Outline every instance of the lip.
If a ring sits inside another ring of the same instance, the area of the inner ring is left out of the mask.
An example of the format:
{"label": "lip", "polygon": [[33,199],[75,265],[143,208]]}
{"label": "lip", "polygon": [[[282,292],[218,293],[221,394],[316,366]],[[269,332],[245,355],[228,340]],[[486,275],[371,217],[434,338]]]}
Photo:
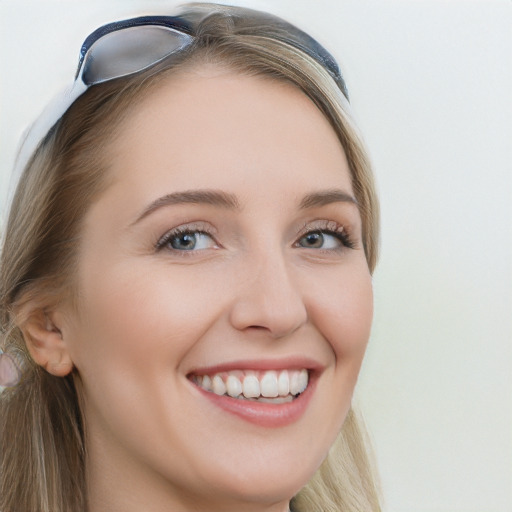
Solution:
{"label": "lip", "polygon": [[188,375],[211,375],[216,373],[227,372],[235,370],[252,370],[256,371],[275,370],[299,370],[305,368],[311,373],[320,373],[325,367],[315,360],[300,356],[298,357],[292,357],[284,359],[260,360],[238,360],[205,367],[201,367],[195,368],[188,372]]}
{"label": "lip", "polygon": [[307,389],[291,402],[279,404],[265,403],[234,398],[224,395],[220,395],[204,390],[190,379],[188,379],[197,391],[213,405],[239,418],[255,425],[267,428],[275,428],[284,427],[298,421],[304,414],[316,389],[316,383],[322,369],[321,365],[317,362],[302,357],[283,360],[263,361],[238,361],[211,366],[204,368],[198,368],[188,374],[205,375],[236,370],[254,370],[258,371],[288,369],[299,369],[306,368],[309,373],[309,380]]}

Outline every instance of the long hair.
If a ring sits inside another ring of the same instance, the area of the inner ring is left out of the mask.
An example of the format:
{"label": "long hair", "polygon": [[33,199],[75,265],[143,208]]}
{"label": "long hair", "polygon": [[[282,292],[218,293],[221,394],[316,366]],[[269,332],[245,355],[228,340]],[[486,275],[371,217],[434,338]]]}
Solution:
{"label": "long hair", "polygon": [[[326,69],[307,54],[276,37],[276,28],[266,24],[251,27],[250,31],[239,29],[230,20],[237,9],[209,4],[192,4],[183,15],[191,19],[209,14],[200,24],[193,44],[181,54],[139,74],[93,86],[77,100],[41,143],[22,174],[8,217],[0,263],[0,348],[22,360],[23,375],[19,385],[4,390],[0,395],[0,511],[5,512],[75,512],[87,510],[85,479],[85,444],[79,397],[75,383],[79,376],[74,373],[64,378],[54,377],[33,362],[28,354],[20,327],[26,319],[20,313],[29,299],[47,309],[61,301],[74,301],[77,249],[84,215],[108,181],[106,149],[127,111],[166,77],[187,66],[217,63],[235,72],[289,83],[304,92],[327,118],[342,144],[348,160],[354,192],[359,205],[363,229],[363,245],[370,272],[376,264],[379,232],[378,204],[368,157],[351,116],[346,99]],[[328,456],[309,484],[291,501],[295,512],[376,512],[380,510],[377,487],[366,440],[354,413],[350,411]]]}

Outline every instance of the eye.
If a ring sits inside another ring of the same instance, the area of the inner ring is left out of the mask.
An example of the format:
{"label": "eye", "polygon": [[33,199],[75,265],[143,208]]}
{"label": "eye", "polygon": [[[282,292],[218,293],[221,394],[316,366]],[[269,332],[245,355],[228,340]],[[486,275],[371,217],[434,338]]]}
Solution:
{"label": "eye", "polygon": [[217,246],[211,235],[203,231],[186,229],[187,230],[175,229],[165,235],[160,240],[157,245],[157,250],[166,247],[172,250],[179,251],[198,251],[217,247]]}
{"label": "eye", "polygon": [[335,249],[339,248],[344,245],[342,240],[340,238],[341,233],[329,233],[325,231],[311,231],[299,239],[298,244],[301,247],[313,249]]}
{"label": "eye", "polygon": [[344,226],[332,221],[322,221],[313,223],[317,225],[310,226],[310,229],[305,228],[302,234],[294,246],[304,248],[331,251],[341,250],[345,248],[353,249],[357,247],[351,236]]}

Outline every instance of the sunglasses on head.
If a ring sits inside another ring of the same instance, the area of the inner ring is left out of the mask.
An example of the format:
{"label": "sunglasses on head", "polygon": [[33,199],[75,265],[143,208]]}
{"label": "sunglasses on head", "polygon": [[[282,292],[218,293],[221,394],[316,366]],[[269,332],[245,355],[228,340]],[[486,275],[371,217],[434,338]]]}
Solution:
{"label": "sunglasses on head", "polygon": [[[86,38],[81,48],[78,68],[72,86],[50,104],[29,131],[19,152],[14,174],[15,183],[25,167],[36,148],[73,103],[91,86],[144,71],[173,55],[184,51],[194,43],[198,25],[208,16],[215,13],[210,11],[204,14],[196,13],[188,18],[184,16],[143,16],[107,24],[97,29]],[[265,25],[265,36],[278,40],[300,50],[314,59],[327,70],[348,101],[348,93],[345,83],[335,59],[313,38],[293,25],[276,16],[246,8],[221,6],[220,12],[229,18],[235,32],[251,35],[261,35],[261,27]]]}
{"label": "sunglasses on head", "polygon": [[[180,16],[145,16],[112,23],[102,26],[88,36],[82,46],[75,80],[82,82],[86,87],[139,72],[149,68],[173,54],[184,49],[194,42],[196,27],[209,13],[192,21]],[[271,27],[269,35],[304,52],[321,64],[330,73],[348,100],[348,92],[336,61],[326,49],[310,36],[293,25],[273,15],[243,8],[231,8],[229,12],[235,31],[250,35],[256,29],[262,26]]]}

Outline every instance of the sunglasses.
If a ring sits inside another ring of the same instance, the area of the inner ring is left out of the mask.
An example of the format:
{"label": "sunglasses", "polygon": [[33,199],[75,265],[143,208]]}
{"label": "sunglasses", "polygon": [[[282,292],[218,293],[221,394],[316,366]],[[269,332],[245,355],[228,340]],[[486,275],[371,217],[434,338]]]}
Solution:
{"label": "sunglasses", "polygon": [[[195,34],[199,25],[211,12],[205,14],[195,13],[188,18],[184,16],[146,16],[110,23],[99,28],[88,36],[81,47],[78,68],[72,86],[50,104],[29,131],[21,147],[18,157],[14,174],[15,183],[37,147],[73,103],[91,86],[144,71],[173,55],[178,54],[191,46],[195,40]],[[338,86],[348,101],[348,94],[346,86],[338,66],[333,56],[313,38],[293,25],[276,16],[246,8],[220,6],[222,13],[228,16],[235,32],[251,35],[261,35],[261,27],[265,26],[265,36],[282,42],[298,49],[311,57],[326,69]]]}
{"label": "sunglasses", "polygon": [[[139,72],[149,68],[171,55],[180,51],[192,44],[196,28],[206,15],[191,22],[184,17],[176,16],[145,16],[112,23],[100,27],[87,37],[82,46],[75,80],[83,83],[86,87]],[[293,25],[275,16],[246,8],[231,8],[229,12],[235,30],[249,35],[261,26],[272,27],[268,32],[270,36],[303,51],[322,65],[331,75],[347,98],[348,94],[345,83],[335,60],[329,52],[310,36]]]}

